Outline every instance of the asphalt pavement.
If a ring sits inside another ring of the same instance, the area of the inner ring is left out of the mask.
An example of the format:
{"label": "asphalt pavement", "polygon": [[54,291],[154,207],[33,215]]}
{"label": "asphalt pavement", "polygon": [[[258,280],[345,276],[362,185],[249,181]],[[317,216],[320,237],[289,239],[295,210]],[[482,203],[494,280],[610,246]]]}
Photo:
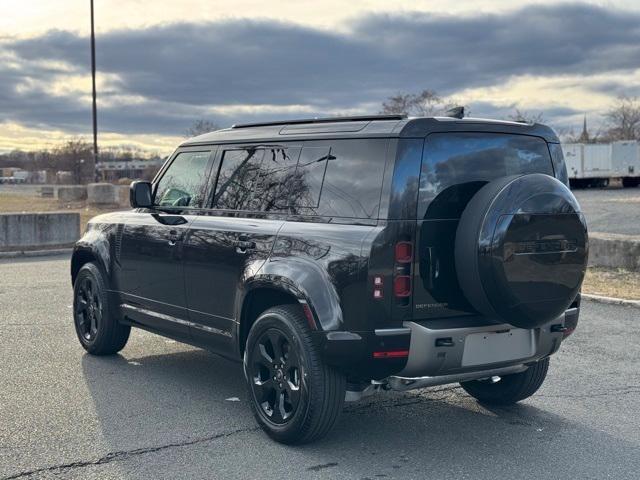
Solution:
{"label": "asphalt pavement", "polygon": [[581,206],[587,221],[589,231],[640,236],[640,188],[613,188],[602,189],[582,189],[573,191]]}
{"label": "asphalt pavement", "polygon": [[71,291],[68,256],[0,261],[0,479],[26,478],[87,479],[176,479],[180,478],[243,479],[331,478],[339,479],[560,479],[638,479],[640,468],[640,309],[585,302],[578,330],[552,360],[549,376],[538,394],[514,407],[489,409],[481,406],[455,385],[404,393],[383,393],[356,404],[348,404],[336,429],[324,441],[301,447],[286,447],[269,440],[256,426],[248,408],[240,365],[201,350],[135,330],[126,348],[118,356],[97,358],[87,355],[76,340],[71,318]]}

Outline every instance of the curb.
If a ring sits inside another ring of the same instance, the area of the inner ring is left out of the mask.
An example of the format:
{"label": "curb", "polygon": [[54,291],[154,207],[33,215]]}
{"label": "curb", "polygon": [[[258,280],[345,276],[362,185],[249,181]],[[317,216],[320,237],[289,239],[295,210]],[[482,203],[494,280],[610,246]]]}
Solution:
{"label": "curb", "polygon": [[60,249],[52,249],[46,250],[18,251],[0,252],[0,259],[22,258],[29,257],[35,257],[48,256],[68,254],[72,253],[73,248],[62,248]]}
{"label": "curb", "polygon": [[630,306],[640,308],[640,300],[632,300],[624,299],[613,297],[604,296],[589,294],[582,293],[580,298],[586,299],[600,303],[617,305]]}

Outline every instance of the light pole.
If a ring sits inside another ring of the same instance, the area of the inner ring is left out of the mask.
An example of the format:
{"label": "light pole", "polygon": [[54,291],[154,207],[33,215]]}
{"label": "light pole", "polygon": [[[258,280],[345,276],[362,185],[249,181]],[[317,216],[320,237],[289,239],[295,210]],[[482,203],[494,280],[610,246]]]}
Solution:
{"label": "light pole", "polygon": [[96,92],[96,73],[95,50],[94,14],[94,1],[90,0],[91,20],[91,59],[92,81],[92,109],[93,131],[93,157],[94,169],[93,167],[94,181],[97,171],[98,155],[97,132],[97,115]]}

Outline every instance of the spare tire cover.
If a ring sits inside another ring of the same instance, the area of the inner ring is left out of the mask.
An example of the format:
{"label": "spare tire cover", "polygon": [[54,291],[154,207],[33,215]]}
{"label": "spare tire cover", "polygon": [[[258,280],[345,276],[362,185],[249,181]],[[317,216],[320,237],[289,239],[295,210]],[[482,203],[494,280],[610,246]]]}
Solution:
{"label": "spare tire cover", "polygon": [[498,321],[524,328],[535,328],[556,318],[564,312],[579,292],[586,271],[588,244],[586,224],[577,201],[569,189],[557,179],[543,173],[498,178],[482,187],[469,202],[462,214],[456,233],[455,248],[455,264],[459,283],[466,298],[477,311]]}

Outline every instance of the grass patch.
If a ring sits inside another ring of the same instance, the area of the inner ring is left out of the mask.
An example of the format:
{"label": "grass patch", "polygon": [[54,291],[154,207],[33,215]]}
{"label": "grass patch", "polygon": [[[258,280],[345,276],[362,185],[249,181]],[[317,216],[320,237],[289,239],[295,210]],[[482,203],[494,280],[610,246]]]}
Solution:
{"label": "grass patch", "polygon": [[582,288],[582,292],[585,293],[634,300],[640,300],[640,272],[636,272],[623,269],[619,269],[596,267],[589,267]]}
{"label": "grass patch", "polygon": [[72,203],[61,202],[55,198],[45,198],[21,194],[7,193],[0,193],[0,213],[28,213],[57,211],[76,212],[80,214],[80,228],[83,233],[88,221],[95,216],[103,213],[126,209],[122,207],[100,208],[86,206],[86,202],[70,202]]}

